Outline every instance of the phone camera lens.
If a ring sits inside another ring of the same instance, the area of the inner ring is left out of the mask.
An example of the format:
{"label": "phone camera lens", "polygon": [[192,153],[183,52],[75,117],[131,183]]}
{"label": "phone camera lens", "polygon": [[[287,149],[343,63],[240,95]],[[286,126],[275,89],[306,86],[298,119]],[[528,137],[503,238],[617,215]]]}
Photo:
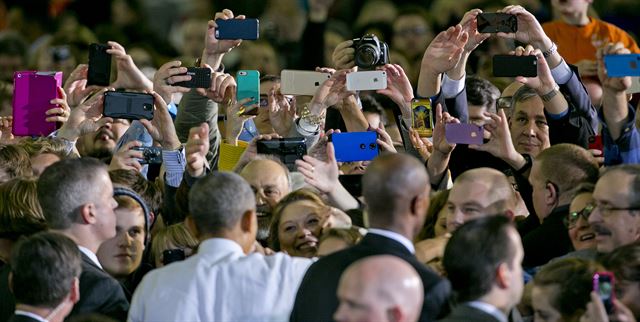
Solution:
{"label": "phone camera lens", "polygon": [[363,142],[361,145],[360,143],[360,149],[364,150],[365,148],[366,150],[366,146]]}
{"label": "phone camera lens", "polygon": [[377,147],[375,143],[370,143],[369,147],[370,147],[371,150],[375,150]]}
{"label": "phone camera lens", "polygon": [[148,110],[146,111],[152,110],[152,105],[150,104],[144,104],[143,106],[144,110]]}

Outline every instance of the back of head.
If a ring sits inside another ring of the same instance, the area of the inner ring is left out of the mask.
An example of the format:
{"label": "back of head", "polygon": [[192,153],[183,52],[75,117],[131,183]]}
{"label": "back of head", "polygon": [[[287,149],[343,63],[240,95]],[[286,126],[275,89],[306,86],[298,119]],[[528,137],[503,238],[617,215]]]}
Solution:
{"label": "back of head", "polygon": [[69,153],[65,144],[62,139],[43,137],[36,138],[29,138],[24,140],[19,143],[31,157],[33,157],[45,153],[53,154],[62,159],[69,157]]}
{"label": "back of head", "polygon": [[149,208],[150,211],[156,216],[158,215],[162,205],[163,197],[162,191],[152,182],[148,180],[137,170],[118,169],[116,170],[109,171],[109,175],[114,187],[120,186],[131,189],[141,197]]}
{"label": "back of head", "polygon": [[457,177],[454,183],[454,187],[468,183],[482,183],[486,185],[488,191],[487,198],[490,199],[491,203],[487,209],[493,213],[504,213],[515,208],[517,201],[517,197],[513,188],[506,175],[496,169],[483,167],[467,170]]}
{"label": "back of head", "polygon": [[11,281],[16,303],[49,308],[53,308],[60,304],[70,292],[73,282],[81,274],[81,254],[75,243],[66,236],[51,232],[41,232],[19,242],[13,249],[11,265]]}
{"label": "back of head", "polygon": [[[593,276],[595,272],[599,271],[601,267],[594,262],[589,260],[577,258],[566,258],[547,264],[534,276],[534,288],[543,288],[548,287],[552,288],[551,293],[545,292],[546,299],[551,305],[555,309],[560,313],[564,321],[576,321],[584,313],[587,304],[590,300],[590,293],[593,287]],[[534,299],[534,310],[535,304],[537,299]],[[536,295],[536,291],[534,291],[534,298]]]}
{"label": "back of head", "polygon": [[79,159],[67,159],[50,165],[41,175],[37,183],[38,199],[50,229],[68,229],[79,217],[77,211],[80,206],[95,200],[97,194],[104,189],[101,177],[108,179],[106,167],[103,163],[96,159],[90,158],[83,158]]}
{"label": "back of head", "polygon": [[366,202],[371,227],[382,228],[389,226],[396,220],[399,213],[408,209],[411,200],[418,196],[428,192],[430,187],[427,173],[423,164],[415,158],[409,155],[396,153],[394,154],[386,154],[379,156],[371,162],[362,178],[363,196]]}
{"label": "back of head", "polygon": [[443,265],[453,289],[456,293],[458,302],[463,302],[476,300],[490,292],[493,287],[498,266],[503,263],[511,263],[517,251],[512,242],[509,231],[514,229],[510,220],[504,216],[488,216],[466,222],[455,231],[446,246],[443,259]]}
{"label": "back of head", "polygon": [[536,158],[535,162],[539,164],[540,173],[542,181],[548,181],[556,185],[559,190],[560,205],[569,203],[574,194],[575,189],[582,183],[597,183],[599,172],[597,163],[590,152],[579,146],[572,144],[564,143],[554,145],[542,151]]}
{"label": "back of head", "polygon": [[237,174],[228,172],[214,172],[199,180],[194,185],[189,193],[189,207],[190,213],[194,220],[200,233],[205,233],[216,234],[233,228],[247,211],[255,210],[255,196],[249,184]]}
{"label": "back of head", "polygon": [[0,144],[0,183],[5,182],[16,177],[27,177],[33,175],[30,159],[28,153],[21,147],[17,145],[4,145]]}
{"label": "back of head", "polygon": [[500,95],[499,89],[489,81],[480,77],[468,76],[465,81],[467,100],[470,105],[481,107],[486,107],[487,112],[496,113],[496,102]]}
{"label": "back of head", "polygon": [[157,263],[161,260],[164,251],[175,248],[183,249],[189,249],[193,250],[197,247],[198,243],[195,237],[193,237],[183,222],[171,225],[158,230],[158,232],[154,234],[152,243],[151,244],[151,263]]}
{"label": "back of head", "polygon": [[15,178],[0,185],[0,238],[5,238],[13,240],[17,240],[20,236],[30,235],[40,231],[46,229],[46,223],[37,196],[37,184],[34,178]]}

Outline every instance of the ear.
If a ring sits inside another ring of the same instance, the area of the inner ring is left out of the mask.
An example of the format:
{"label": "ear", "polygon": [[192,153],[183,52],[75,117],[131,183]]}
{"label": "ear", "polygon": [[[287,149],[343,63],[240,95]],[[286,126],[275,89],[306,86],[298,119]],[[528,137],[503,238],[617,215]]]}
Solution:
{"label": "ear", "polygon": [[508,267],[508,264],[503,262],[498,267],[496,271],[496,273],[495,282],[499,288],[504,289],[508,288],[510,283],[510,275],[511,273]]}
{"label": "ear", "polygon": [[95,206],[93,203],[88,203],[82,205],[79,210],[80,212],[80,220],[81,220],[83,224],[93,224],[97,222],[96,218],[94,214],[94,210]]}
{"label": "ear", "polygon": [[187,215],[184,221],[184,223],[188,230],[192,235],[194,237],[199,240],[200,234],[193,218],[191,215]]}
{"label": "ear", "polygon": [[148,217],[149,222],[149,226],[153,225],[155,223],[155,219],[156,217],[154,213],[150,211],[149,214],[149,219]]}
{"label": "ear", "polygon": [[515,219],[515,214],[513,210],[509,209],[508,209],[504,211],[504,215],[508,218],[509,218],[510,221],[514,221]]}
{"label": "ear", "polygon": [[388,321],[395,322],[404,321],[404,315],[402,311],[398,305],[396,305],[392,307],[388,309],[387,308],[387,313]]}
{"label": "ear", "polygon": [[557,190],[557,186],[549,182],[548,182],[545,187],[545,202],[547,205],[551,205],[555,206],[558,202],[559,196],[559,191]]}
{"label": "ear", "polygon": [[258,231],[257,230],[257,218],[255,210],[247,210],[242,216],[240,220],[240,227],[243,233],[250,233]]}
{"label": "ear", "polygon": [[80,292],[79,281],[78,277],[75,277],[72,282],[71,288],[70,290],[69,299],[73,304],[77,303],[80,299]]}

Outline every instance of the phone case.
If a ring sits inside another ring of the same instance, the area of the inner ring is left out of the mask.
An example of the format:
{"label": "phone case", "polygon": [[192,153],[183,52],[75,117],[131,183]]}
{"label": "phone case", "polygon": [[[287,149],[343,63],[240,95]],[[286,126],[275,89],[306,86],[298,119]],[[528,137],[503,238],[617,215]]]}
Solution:
{"label": "phone case", "polygon": [[104,95],[104,116],[115,118],[136,120],[137,119],[153,119],[154,111],[154,98],[151,94],[128,92],[119,92],[107,91]]}
{"label": "phone case", "polygon": [[301,159],[307,153],[306,139],[302,137],[296,137],[292,138],[283,138],[268,140],[260,140],[256,142],[258,154],[266,154],[277,155],[284,164],[292,171],[295,169],[295,160]]}
{"label": "phone case", "polygon": [[379,148],[377,142],[377,133],[372,131],[368,131],[366,132],[356,132],[334,133],[331,135],[330,139],[334,146],[336,158],[338,162],[368,161],[374,159],[379,153]]}
{"label": "phone case", "polygon": [[448,143],[453,144],[470,144],[479,145],[483,144],[483,127],[474,124],[464,123],[450,123],[445,125],[445,136]]}
{"label": "phone case", "polygon": [[433,122],[432,117],[431,104],[429,99],[417,99],[412,102],[412,126],[418,133],[422,137],[432,137]]}
{"label": "phone case", "polygon": [[604,55],[604,62],[607,74],[610,77],[638,76],[640,76],[640,54],[624,54],[620,55]]}
{"label": "phone case", "polygon": [[257,40],[259,37],[259,19],[229,19],[225,20],[221,19],[216,20],[217,27],[215,31],[215,37],[218,39],[224,39],[235,40],[239,39],[248,40]]}
{"label": "phone case", "polygon": [[[252,98],[252,100],[244,105],[246,107],[253,105],[259,105],[260,99],[260,79],[259,81],[260,76],[259,71],[255,70],[241,70],[237,72],[236,80],[237,82],[237,93],[236,98],[238,102],[246,98]],[[240,111],[244,113],[244,110]]]}
{"label": "phone case", "polygon": [[47,72],[25,71],[19,71],[14,73],[13,106],[13,118],[12,133],[17,136],[46,136],[56,130],[56,122],[46,122],[46,111],[57,106],[50,103],[50,100],[58,97],[57,87],[62,87],[62,72]]}
{"label": "phone case", "polygon": [[111,55],[105,51],[110,48],[108,45],[98,44],[93,43],[89,47],[89,57],[87,85],[91,85],[108,86],[110,82],[111,62]]}
{"label": "phone case", "polygon": [[602,136],[600,135],[593,135],[595,136],[590,136],[588,140],[588,149],[593,149],[603,151],[603,147]]}
{"label": "phone case", "polygon": [[613,309],[613,302],[615,298],[614,285],[614,275],[610,272],[596,272],[593,276],[593,290],[598,294],[604,305],[607,313],[612,313]]}
{"label": "phone case", "polygon": [[211,70],[208,68],[191,67],[187,67],[187,71],[186,75],[191,76],[191,80],[188,81],[178,82],[172,85],[179,86],[189,88],[207,88],[211,87]]}
{"label": "phone case", "polygon": [[351,91],[374,90],[384,89],[387,88],[387,76],[385,71],[362,71],[358,72],[348,73],[346,77],[346,86],[347,90]]}
{"label": "phone case", "polygon": [[517,24],[517,17],[514,15],[503,13],[482,13],[477,16],[477,26],[478,32],[483,33],[496,33],[500,32],[509,33],[514,33],[518,31]]}
{"label": "phone case", "polygon": [[525,56],[503,55],[495,55],[493,58],[493,75],[496,77],[515,77],[519,76],[528,77],[537,77],[537,56]]}
{"label": "phone case", "polygon": [[311,96],[315,95],[317,89],[327,80],[331,78],[331,74],[312,71],[288,70],[282,70],[281,75],[281,93],[287,95],[306,95]]}

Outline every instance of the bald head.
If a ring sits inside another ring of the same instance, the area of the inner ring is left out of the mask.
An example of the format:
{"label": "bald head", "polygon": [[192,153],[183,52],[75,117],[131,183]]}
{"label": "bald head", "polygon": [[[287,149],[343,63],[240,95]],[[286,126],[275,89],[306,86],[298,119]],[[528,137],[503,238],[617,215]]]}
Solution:
{"label": "bald head", "polygon": [[405,215],[415,211],[414,204],[417,197],[425,196],[427,201],[425,206],[428,206],[428,194],[430,189],[429,180],[425,167],[418,159],[406,154],[395,153],[397,154],[385,154],[378,157],[369,165],[362,179],[363,191],[363,196],[366,202],[371,227],[386,228],[399,220]]}
{"label": "bald head", "polygon": [[337,294],[340,304],[334,315],[335,321],[382,321],[392,319],[396,321],[417,321],[422,308],[424,291],[421,279],[413,267],[406,262],[397,257],[388,255],[372,256],[359,260],[348,267],[341,276]]}

